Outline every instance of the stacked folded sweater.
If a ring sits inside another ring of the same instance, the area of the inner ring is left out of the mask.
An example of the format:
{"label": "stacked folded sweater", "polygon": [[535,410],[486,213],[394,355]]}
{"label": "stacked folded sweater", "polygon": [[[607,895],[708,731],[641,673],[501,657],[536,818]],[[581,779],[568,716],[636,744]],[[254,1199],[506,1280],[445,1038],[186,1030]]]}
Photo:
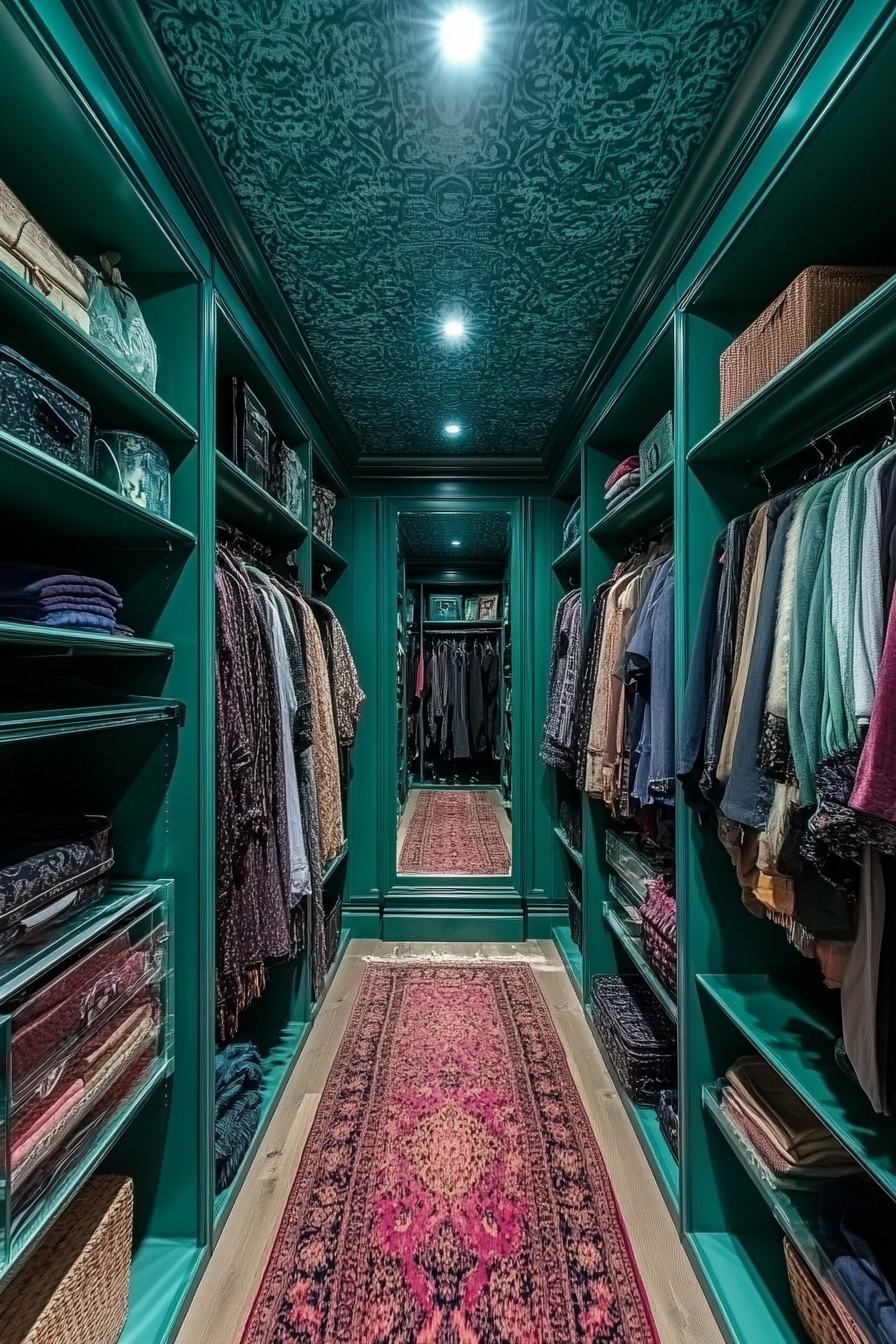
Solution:
{"label": "stacked folded sweater", "polygon": [[723,1109],[746,1141],[758,1154],[776,1177],[818,1178],[824,1180],[857,1174],[860,1168],[836,1138],[771,1066],[758,1056],[742,1056],[727,1072],[722,1101]]}
{"label": "stacked folded sweater", "polygon": [[641,482],[640,471],[640,463],[637,454],[626,459],[617,466],[605,482],[605,503],[608,512],[622,503],[638,488]]}
{"label": "stacked folded sweater", "polygon": [[232,1043],[218,1049],[215,1064],[215,1137],[216,1193],[221,1193],[233,1180],[250,1145],[260,1118],[262,1069],[257,1049],[251,1044]]}
{"label": "stacked folded sweater", "polygon": [[872,1339],[878,1344],[896,1344],[896,1213],[893,1202],[876,1183],[867,1178],[862,1180],[839,1181],[826,1185],[819,1198],[819,1241],[833,1265],[836,1282],[832,1287],[853,1317],[868,1324],[870,1334],[862,1332],[860,1337]]}
{"label": "stacked folded sweater", "polygon": [[117,629],[117,614],[122,605],[122,599],[115,588],[105,580],[84,575],[74,570],[14,561],[1,561],[0,566],[0,619],[54,627],[64,627],[112,634]]}

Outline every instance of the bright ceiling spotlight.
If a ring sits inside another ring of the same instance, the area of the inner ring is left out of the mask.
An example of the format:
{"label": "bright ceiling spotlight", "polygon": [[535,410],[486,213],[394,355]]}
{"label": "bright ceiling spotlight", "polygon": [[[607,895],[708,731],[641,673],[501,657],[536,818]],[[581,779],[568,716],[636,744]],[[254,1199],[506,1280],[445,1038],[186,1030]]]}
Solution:
{"label": "bright ceiling spotlight", "polygon": [[451,545],[457,547],[461,544],[459,540],[452,540]]}
{"label": "bright ceiling spotlight", "polygon": [[461,431],[461,427],[459,423],[455,422],[450,422],[445,425],[445,433],[451,436],[457,436]]}
{"label": "bright ceiling spotlight", "polygon": [[461,6],[448,13],[441,24],[441,41],[444,54],[450,62],[459,64],[472,62],[478,55],[483,45],[484,30],[482,19],[475,11],[465,6]]}
{"label": "bright ceiling spotlight", "polygon": [[445,322],[443,326],[443,332],[446,338],[450,340],[455,340],[461,338],[465,332],[464,322],[456,319],[452,319]]}

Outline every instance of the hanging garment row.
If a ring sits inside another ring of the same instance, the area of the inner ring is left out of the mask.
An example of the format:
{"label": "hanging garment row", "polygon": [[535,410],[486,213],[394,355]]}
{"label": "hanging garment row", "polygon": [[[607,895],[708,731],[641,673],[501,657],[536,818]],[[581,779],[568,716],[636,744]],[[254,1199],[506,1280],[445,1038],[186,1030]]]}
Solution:
{"label": "hanging garment row", "polygon": [[235,1034],[241,1011],[263,991],[268,965],[296,955],[308,939],[314,995],[321,993],[327,968],[322,870],[344,845],[339,749],[353,745],[364,697],[344,631],[330,608],[262,565],[258,548],[236,539],[217,547],[216,729],[217,747],[217,1011],[220,1036]]}
{"label": "hanging garment row", "polygon": [[819,962],[828,986],[840,988],[845,1054],[875,1110],[890,1113],[896,1093],[896,997],[889,991],[896,940],[896,916],[884,892],[896,877],[896,624],[892,599],[896,578],[896,452],[892,435],[876,450],[849,468],[791,489],[730,522],[713,549],[702,601],[687,687],[677,770],[688,801],[704,818],[715,820],[750,912],[782,925],[796,949]]}
{"label": "hanging garment row", "polygon": [[612,578],[597,588],[592,598],[584,641],[582,635],[582,596],[579,588],[564,596],[557,608],[553,632],[547,715],[541,749],[542,760],[564,773],[580,790],[603,800],[616,816],[630,817],[640,810],[674,802],[674,757],[673,654],[674,564],[669,542],[658,540],[642,552],[616,566]]}
{"label": "hanging garment row", "polygon": [[422,646],[417,645],[409,662],[415,671],[408,725],[409,758],[418,759],[421,751],[433,753],[446,760],[498,759],[498,696],[500,675],[497,640],[470,632],[446,638],[440,635],[425,636]]}

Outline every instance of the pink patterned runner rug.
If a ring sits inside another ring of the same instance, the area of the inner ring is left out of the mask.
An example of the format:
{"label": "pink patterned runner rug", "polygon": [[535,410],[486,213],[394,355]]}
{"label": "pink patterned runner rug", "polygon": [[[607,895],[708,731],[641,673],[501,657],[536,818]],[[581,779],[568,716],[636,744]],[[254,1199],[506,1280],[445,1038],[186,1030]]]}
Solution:
{"label": "pink patterned runner rug", "polygon": [[489,875],[504,875],[510,872],[510,855],[492,803],[485,791],[429,790],[421,793],[402,846],[398,869],[399,873]]}
{"label": "pink patterned runner rug", "polygon": [[267,1268],[243,1335],[243,1344],[657,1344],[657,1337],[606,1170],[544,1000],[529,966],[509,963],[442,965],[400,963],[368,966],[352,1018],[326,1085]]}

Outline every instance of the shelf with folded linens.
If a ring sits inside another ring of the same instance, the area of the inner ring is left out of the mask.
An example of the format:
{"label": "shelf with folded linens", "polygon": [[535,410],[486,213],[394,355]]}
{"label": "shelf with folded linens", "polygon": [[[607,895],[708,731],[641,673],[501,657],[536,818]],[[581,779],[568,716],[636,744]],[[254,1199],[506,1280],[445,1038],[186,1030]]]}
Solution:
{"label": "shelf with folded linens", "polygon": [[594,541],[602,544],[636,536],[660,524],[671,515],[673,500],[673,462],[667,461],[619,505],[603,514],[589,529],[589,534]]}
{"label": "shelf with folded linens", "polygon": [[111,540],[139,542],[162,549],[190,550],[195,546],[195,534],[176,522],[148,511],[94,479],[0,429],[0,475],[3,485],[0,508],[8,526],[33,529],[66,537],[96,537]]}
{"label": "shelf with folded linens", "polygon": [[181,725],[184,720],[185,705],[179,700],[152,697],[130,696],[118,702],[67,707],[9,710],[0,713],[0,745],[25,741],[65,736],[69,734],[143,725],[156,722]]}
{"label": "shelf with folded linens", "polygon": [[750,974],[698,974],[697,985],[783,1078],[845,1147],[891,1197],[896,1196],[896,1161],[888,1118],[876,1115],[862,1089],[838,1065],[835,1053],[839,1032],[828,1013],[807,998],[805,992],[782,976]]}
{"label": "shelf with folded linens", "polygon": [[16,621],[0,620],[0,647],[8,651],[22,648],[30,658],[45,657],[50,658],[64,656],[148,658],[170,660],[174,655],[174,645],[166,641],[152,640],[57,627],[48,627]]}
{"label": "shelf with folded linens", "polygon": [[660,979],[645,955],[640,936],[631,930],[616,903],[605,902],[603,909],[604,918],[620,946],[635,968],[647,984],[667,1014],[675,1023],[678,1019],[678,1007],[675,999]]}

